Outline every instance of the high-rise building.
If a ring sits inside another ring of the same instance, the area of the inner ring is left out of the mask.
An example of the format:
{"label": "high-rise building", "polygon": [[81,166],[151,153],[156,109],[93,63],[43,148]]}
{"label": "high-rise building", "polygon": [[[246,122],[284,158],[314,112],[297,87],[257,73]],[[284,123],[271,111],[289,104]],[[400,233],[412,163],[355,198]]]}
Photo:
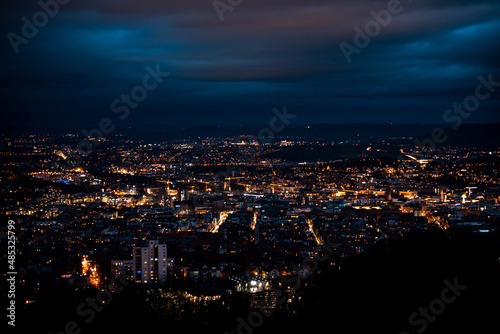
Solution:
{"label": "high-rise building", "polygon": [[157,283],[161,284],[165,284],[167,279],[167,269],[168,265],[167,254],[167,244],[159,244],[159,240],[149,240],[146,247],[133,247],[133,264],[132,269],[135,283],[148,284],[153,284]]}
{"label": "high-rise building", "polygon": [[177,201],[183,201],[188,200],[188,189],[184,187],[179,187],[177,193],[178,191],[177,197]]}
{"label": "high-rise building", "polygon": [[158,197],[159,198],[158,202],[159,202],[161,206],[170,206],[170,199],[169,192],[169,188],[161,188]]}
{"label": "high-rise building", "polygon": [[111,263],[112,274],[116,277],[121,275],[125,275],[128,274],[131,269],[132,271],[133,264],[133,260],[112,260]]}

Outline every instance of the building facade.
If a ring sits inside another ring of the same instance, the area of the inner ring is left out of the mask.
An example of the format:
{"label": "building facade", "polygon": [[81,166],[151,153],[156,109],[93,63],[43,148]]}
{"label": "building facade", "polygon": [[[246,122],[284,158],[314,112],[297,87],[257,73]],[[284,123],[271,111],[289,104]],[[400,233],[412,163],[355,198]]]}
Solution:
{"label": "building facade", "polygon": [[145,247],[133,247],[132,262],[132,270],[135,282],[143,284],[165,284],[167,279],[167,270],[168,266],[167,253],[167,244],[159,244],[159,240],[150,240]]}

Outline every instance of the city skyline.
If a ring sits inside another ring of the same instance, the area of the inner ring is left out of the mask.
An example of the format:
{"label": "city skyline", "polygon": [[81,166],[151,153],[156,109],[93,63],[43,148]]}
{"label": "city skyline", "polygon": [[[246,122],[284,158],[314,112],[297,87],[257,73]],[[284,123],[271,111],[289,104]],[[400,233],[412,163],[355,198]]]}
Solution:
{"label": "city skyline", "polygon": [[[339,333],[362,333],[372,330],[405,334],[414,332],[439,333],[466,329],[481,333],[495,322],[497,309],[486,300],[498,295],[500,198],[500,148],[497,141],[465,146],[451,138],[440,146],[436,130],[424,141],[437,140],[434,145],[419,146],[415,137],[387,137],[360,140],[350,137],[340,140],[247,136],[173,139],[157,141],[117,134],[102,138],[77,136],[72,134],[4,135],[0,138],[0,188],[1,216],[9,223],[1,227],[0,247],[6,250],[0,260],[8,269],[1,274],[9,285],[8,325],[43,333],[78,332],[85,333],[115,331],[133,333],[163,324],[173,333],[266,333],[280,329],[288,333],[312,331],[329,326]],[[458,136],[471,131],[469,126],[461,126]],[[92,147],[91,152],[82,153],[80,149]]]}

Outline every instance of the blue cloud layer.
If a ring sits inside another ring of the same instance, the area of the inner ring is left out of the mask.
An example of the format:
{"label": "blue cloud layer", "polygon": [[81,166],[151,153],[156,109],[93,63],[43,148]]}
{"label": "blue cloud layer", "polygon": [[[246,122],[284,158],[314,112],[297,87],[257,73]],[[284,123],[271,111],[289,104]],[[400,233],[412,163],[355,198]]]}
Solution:
{"label": "blue cloud layer", "polygon": [[[492,74],[500,82],[500,2],[494,1],[401,1],[404,11],[392,19],[360,54],[353,54],[351,64],[347,63],[339,47],[340,42],[353,43],[355,25],[363,28],[372,18],[369,12],[387,9],[387,1],[262,1],[244,1],[220,21],[210,1],[95,1],[71,2],[60,9],[28,44],[19,46],[20,52],[15,54],[6,36],[1,46],[1,106],[5,126],[81,126],[95,123],[110,114],[110,103],[121,94],[129,92],[146,74],[145,67],[159,65],[171,74],[126,120],[131,124],[224,124],[267,123],[272,108],[287,105],[298,117],[296,123],[341,122],[442,122],[442,114],[451,104],[460,102],[474,91],[478,75]],[[10,32],[21,33],[23,15],[29,18],[40,8],[30,0],[7,4],[1,15],[4,37]],[[500,90],[487,101],[481,102],[481,108],[468,122],[499,122]]]}

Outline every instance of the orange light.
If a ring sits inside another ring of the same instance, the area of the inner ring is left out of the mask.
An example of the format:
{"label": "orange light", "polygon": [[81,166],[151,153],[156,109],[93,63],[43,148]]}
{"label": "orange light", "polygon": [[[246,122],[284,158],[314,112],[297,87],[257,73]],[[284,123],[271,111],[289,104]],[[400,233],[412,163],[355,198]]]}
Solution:
{"label": "orange light", "polygon": [[82,274],[85,275],[89,275],[90,283],[92,285],[97,288],[98,288],[100,284],[100,280],[99,275],[97,271],[97,265],[92,266],[90,261],[88,261],[88,256],[84,255],[83,257],[82,264]]}

